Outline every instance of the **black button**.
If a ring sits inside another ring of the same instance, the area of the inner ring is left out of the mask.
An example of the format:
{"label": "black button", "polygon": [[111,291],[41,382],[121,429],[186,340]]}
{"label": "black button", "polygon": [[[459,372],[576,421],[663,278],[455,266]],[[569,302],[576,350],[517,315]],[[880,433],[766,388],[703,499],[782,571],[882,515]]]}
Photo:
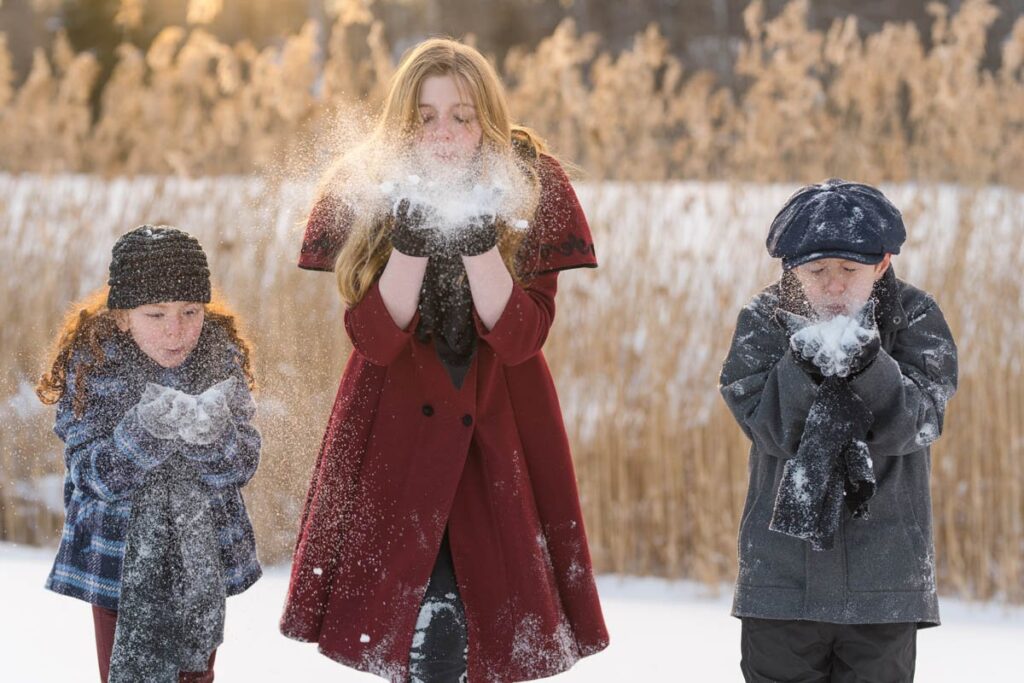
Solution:
{"label": "black button", "polygon": [[467,414],[462,417],[462,423],[467,427],[472,425],[473,421],[473,419],[471,415]]}
{"label": "black button", "polygon": [[434,411],[433,407],[429,404],[424,404],[422,407],[422,411],[424,415],[428,417],[433,415]]}

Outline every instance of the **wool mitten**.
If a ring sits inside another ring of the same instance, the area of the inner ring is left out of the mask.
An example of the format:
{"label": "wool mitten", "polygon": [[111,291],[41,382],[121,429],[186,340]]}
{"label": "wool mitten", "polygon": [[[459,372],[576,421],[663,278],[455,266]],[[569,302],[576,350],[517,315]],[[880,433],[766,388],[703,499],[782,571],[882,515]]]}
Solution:
{"label": "wool mitten", "polygon": [[815,321],[781,309],[778,314],[790,335],[790,346],[794,360],[802,368],[814,377],[849,377],[867,368],[880,351],[880,339],[874,317],[874,301],[869,301],[854,317],[838,316],[825,320]]}
{"label": "wool mitten", "polygon": [[198,445],[208,445],[219,440],[229,425],[232,415],[229,402],[238,380],[234,377],[230,377],[214,385],[195,398],[196,406],[195,418],[193,422],[182,425],[179,431],[179,436],[187,443]]}
{"label": "wool mitten", "polygon": [[435,251],[439,240],[439,233],[433,224],[433,215],[429,208],[419,204],[414,204],[407,199],[402,199],[398,204],[394,216],[394,224],[390,237],[393,248],[403,254],[415,257],[428,257]]}
{"label": "wool mitten", "polygon": [[142,427],[156,438],[169,439],[177,437],[180,427],[195,420],[196,406],[195,398],[178,390],[153,383],[148,381],[136,409],[137,415]]}
{"label": "wool mitten", "polygon": [[456,230],[449,239],[456,251],[463,256],[476,256],[485,253],[495,247],[497,243],[497,229],[494,215],[478,215]]}

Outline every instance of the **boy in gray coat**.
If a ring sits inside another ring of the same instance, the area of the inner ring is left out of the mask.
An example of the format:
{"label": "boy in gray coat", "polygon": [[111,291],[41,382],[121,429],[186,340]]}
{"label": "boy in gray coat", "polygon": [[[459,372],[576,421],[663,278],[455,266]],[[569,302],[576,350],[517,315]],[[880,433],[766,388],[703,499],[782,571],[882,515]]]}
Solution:
{"label": "boy in gray coat", "polygon": [[760,293],[740,312],[732,345],[721,374],[720,392],[751,442],[748,491],[739,532],[739,570],[732,614],[742,619],[742,671],[747,682],[873,681],[894,683],[913,680],[917,629],[938,624],[929,485],[930,445],[941,433],[945,409],[957,383],[956,347],[940,309],[932,296],[896,278],[890,262],[906,238],[900,213],[876,188],[835,179],[803,188],[791,197],[772,223],[767,242],[770,255],[782,259],[782,279]]}

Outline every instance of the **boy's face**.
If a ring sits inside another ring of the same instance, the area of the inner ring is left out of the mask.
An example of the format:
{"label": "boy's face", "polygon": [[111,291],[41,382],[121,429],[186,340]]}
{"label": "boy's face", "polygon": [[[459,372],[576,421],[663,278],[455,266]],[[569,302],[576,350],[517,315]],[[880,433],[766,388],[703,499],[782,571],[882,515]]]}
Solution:
{"label": "boy's face", "polygon": [[793,271],[814,311],[821,317],[830,318],[839,315],[854,315],[870,298],[874,283],[883,276],[890,264],[891,255],[886,254],[885,258],[877,265],[869,265],[846,259],[830,258],[813,261],[794,268]]}
{"label": "boy's face", "polygon": [[171,368],[180,366],[197,345],[204,321],[205,309],[202,303],[192,302],[169,302],[143,305],[132,309],[118,310],[116,318],[118,327],[123,331],[129,332],[133,340],[147,356],[162,367]]}

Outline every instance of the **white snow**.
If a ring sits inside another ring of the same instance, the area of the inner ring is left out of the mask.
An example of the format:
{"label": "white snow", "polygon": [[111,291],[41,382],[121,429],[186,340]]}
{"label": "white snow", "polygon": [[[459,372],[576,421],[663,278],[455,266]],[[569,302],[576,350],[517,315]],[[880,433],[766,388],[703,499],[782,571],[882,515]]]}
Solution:
{"label": "white snow", "polygon": [[15,480],[11,482],[11,497],[13,501],[25,503],[34,503],[41,506],[46,510],[63,514],[64,508],[63,494],[64,484],[64,474],[48,474],[32,479]]}
{"label": "white snow", "polygon": [[9,397],[0,409],[0,419],[7,419],[13,417],[19,420],[26,420],[45,411],[44,407],[36,395],[33,382],[23,379],[18,384],[17,391]]}
{"label": "white snow", "polygon": [[807,506],[810,502],[810,492],[808,488],[809,482],[804,465],[794,465],[792,470],[793,484],[795,488],[794,493],[798,502]]}
{"label": "white snow", "polygon": [[[598,582],[612,643],[606,651],[583,660],[568,672],[547,680],[585,683],[620,683],[624,681],[706,681],[711,683],[739,681],[739,621],[729,616],[730,588],[724,587],[719,595],[709,595],[706,588],[687,582],[605,576]],[[21,547],[0,542],[0,603],[5,617],[0,622],[0,640],[4,645],[4,680],[20,683],[97,680],[91,611],[86,604],[42,589],[54,550]],[[276,630],[288,582],[288,566],[269,568],[265,577],[246,593],[228,600],[225,643],[219,651],[215,670],[219,681],[381,681],[377,677],[347,669],[317,653],[314,646],[285,639]],[[1018,670],[1017,653],[1024,638],[1024,608],[941,600],[944,626],[919,632],[917,680],[929,683],[1008,680],[1006,672]]]}
{"label": "white snow", "polygon": [[795,333],[792,340],[795,349],[801,349],[805,358],[812,359],[825,376],[844,376],[848,374],[853,355],[862,344],[878,334],[877,330],[863,327],[856,317],[837,315],[833,317],[807,326]]}
{"label": "white snow", "polygon": [[510,169],[505,169],[502,164],[490,163],[489,167],[498,173],[492,173],[492,178],[482,183],[455,173],[452,169],[431,164],[425,172],[429,179],[425,180],[418,173],[408,173],[411,168],[407,165],[395,171],[397,177],[383,181],[378,187],[393,213],[404,198],[414,206],[426,207],[432,215],[431,225],[445,232],[452,232],[476,217],[485,215],[502,217],[516,229],[526,229],[529,224],[525,219],[512,213],[522,201],[521,197],[526,192],[523,182],[515,180]]}
{"label": "white snow", "polygon": [[[148,381],[140,400],[140,405],[166,398],[170,403],[170,409],[151,418],[141,418],[145,427],[160,438],[166,438],[175,432],[187,443],[204,445],[210,443],[216,431],[214,421],[223,417],[218,418],[217,404],[226,403],[237,382],[236,377],[230,377],[210,387],[199,395],[191,395],[170,387],[167,387]],[[150,424],[148,420],[155,420],[161,424]]]}
{"label": "white snow", "polygon": [[935,425],[929,423],[925,423],[920,428],[915,438],[916,445],[927,446],[934,442],[938,436],[938,431]]}
{"label": "white snow", "polygon": [[401,201],[406,198],[413,206],[427,207],[431,216],[431,225],[443,232],[455,231],[477,216],[485,215],[496,216],[515,229],[524,230],[530,226],[525,216],[532,211],[530,183],[519,169],[513,155],[491,151],[480,154],[468,167],[436,158],[428,153],[418,153],[375,143],[355,145],[329,173],[324,185],[327,190],[349,205],[375,214],[394,213]]}

